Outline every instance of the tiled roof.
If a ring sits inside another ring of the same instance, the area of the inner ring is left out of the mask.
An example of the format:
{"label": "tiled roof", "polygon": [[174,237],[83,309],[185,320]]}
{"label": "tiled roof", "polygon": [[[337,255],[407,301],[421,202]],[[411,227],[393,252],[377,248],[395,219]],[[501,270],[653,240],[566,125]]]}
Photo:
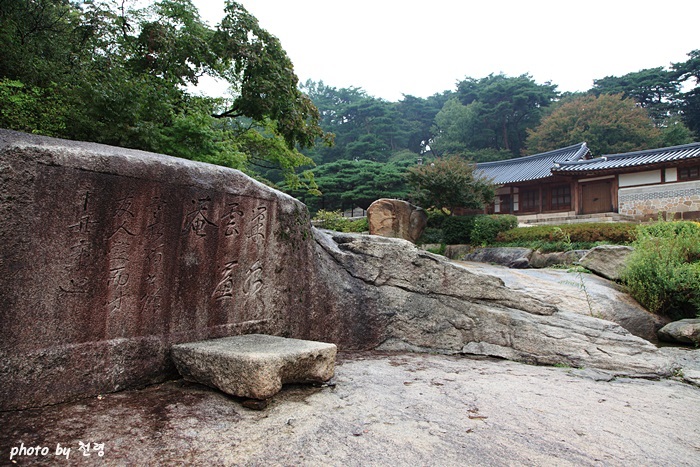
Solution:
{"label": "tiled roof", "polygon": [[684,145],[618,154],[608,155],[593,159],[568,162],[564,161],[557,163],[552,169],[552,173],[573,173],[602,171],[614,169],[623,169],[629,167],[638,167],[654,165],[660,163],[676,162],[695,159],[700,160],[700,142]]}
{"label": "tiled roof", "polygon": [[551,170],[555,164],[567,161],[577,161],[587,156],[590,152],[585,142],[567,147],[534,155],[501,161],[478,163],[476,169],[476,174],[492,179],[495,184],[500,185],[510,183],[529,181],[547,178],[552,176]]}

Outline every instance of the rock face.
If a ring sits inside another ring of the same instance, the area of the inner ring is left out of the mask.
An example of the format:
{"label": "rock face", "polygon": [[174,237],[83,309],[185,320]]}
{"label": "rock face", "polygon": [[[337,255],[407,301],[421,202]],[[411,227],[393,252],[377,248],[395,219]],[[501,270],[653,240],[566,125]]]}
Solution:
{"label": "rock face", "polygon": [[622,289],[618,284],[592,274],[580,274],[563,269],[533,269],[519,270],[481,263],[464,263],[471,270],[499,277],[510,290],[528,293],[556,307],[560,310],[587,316],[592,316],[617,323],[632,334],[652,342],[658,342],[657,331],[666,324],[668,320],[650,312],[640,305],[626,293]]}
{"label": "rock face", "polygon": [[477,249],[473,252],[464,256],[464,261],[471,261],[496,264],[519,269],[530,267],[530,257],[533,253],[533,250],[528,248],[512,248],[486,247]]}
{"label": "rock face", "polygon": [[580,259],[580,264],[596,274],[610,280],[619,280],[622,272],[624,268],[626,259],[633,250],[631,247],[618,245],[602,245],[592,249],[584,256]]}
{"label": "rock face", "polygon": [[540,253],[538,250],[533,252],[529,259],[529,265],[533,268],[548,268],[554,266],[562,266],[573,265],[579,261],[589,250],[572,250],[564,252]]}
{"label": "rock face", "polygon": [[615,323],[575,313],[548,303],[526,292],[508,289],[501,279],[450,262],[439,256],[419,250],[404,240],[347,234],[319,232],[315,237],[318,243],[333,260],[334,273],[327,276],[333,290],[355,289],[377,315],[375,325],[381,325],[382,333],[377,336],[376,348],[383,350],[406,350],[487,355],[536,364],[564,364],[577,367],[593,367],[640,375],[669,375],[674,363],[649,342],[633,335]]}
{"label": "rock face", "polygon": [[684,320],[675,321],[668,324],[658,331],[659,338],[666,341],[700,345],[700,319],[682,319]]}
{"label": "rock face", "polygon": [[371,204],[367,211],[370,234],[388,237],[405,239],[415,243],[422,234],[427,224],[427,214],[423,209],[412,205],[406,201],[391,199],[379,199]]}
{"label": "rock face", "polygon": [[[177,374],[168,354],[171,344],[248,333],[288,335],[305,326],[313,326],[314,299],[309,293],[313,276],[313,244],[307,210],[301,202],[271,189],[234,170],[155,154],[95,144],[80,143],[0,130],[0,345],[0,410],[44,405],[165,380]],[[323,285],[316,295],[324,301]]]}
{"label": "rock face", "polygon": [[274,396],[286,383],[326,382],[333,377],[337,347],[333,344],[270,336],[252,334],[198,342],[178,344],[172,347],[172,357],[180,373],[186,380],[198,382],[221,390],[226,393],[236,396],[258,399],[267,399]]}

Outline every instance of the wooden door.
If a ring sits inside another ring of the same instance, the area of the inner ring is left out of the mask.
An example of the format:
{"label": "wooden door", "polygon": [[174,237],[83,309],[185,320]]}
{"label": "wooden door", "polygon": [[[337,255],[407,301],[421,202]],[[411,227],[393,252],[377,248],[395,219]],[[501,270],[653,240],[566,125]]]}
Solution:
{"label": "wooden door", "polygon": [[588,214],[609,212],[613,212],[612,199],[612,179],[604,180],[582,184],[582,210],[583,214]]}

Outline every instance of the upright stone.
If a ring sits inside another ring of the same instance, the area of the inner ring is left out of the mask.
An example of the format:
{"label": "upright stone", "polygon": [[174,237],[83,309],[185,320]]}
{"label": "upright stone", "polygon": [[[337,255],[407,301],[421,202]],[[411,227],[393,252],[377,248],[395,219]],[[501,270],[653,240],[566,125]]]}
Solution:
{"label": "upright stone", "polygon": [[627,259],[634,249],[628,246],[616,245],[601,245],[592,249],[582,257],[579,263],[596,274],[610,280],[619,280]]}
{"label": "upright stone", "polygon": [[412,205],[406,201],[391,199],[379,199],[371,204],[367,211],[370,234],[394,238],[401,238],[415,243],[421,236],[427,224],[427,214],[423,209]]}

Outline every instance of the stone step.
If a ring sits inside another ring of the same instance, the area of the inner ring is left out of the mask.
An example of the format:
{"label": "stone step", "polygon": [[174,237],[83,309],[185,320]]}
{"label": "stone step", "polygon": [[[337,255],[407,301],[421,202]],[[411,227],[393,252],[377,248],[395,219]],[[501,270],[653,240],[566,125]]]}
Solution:
{"label": "stone step", "polygon": [[173,345],[171,351],[172,358],[179,372],[186,380],[201,383],[235,396],[263,400],[268,399],[281,390],[284,383],[326,382],[333,376],[337,349],[334,344],[257,334],[252,334],[224,338]]}

